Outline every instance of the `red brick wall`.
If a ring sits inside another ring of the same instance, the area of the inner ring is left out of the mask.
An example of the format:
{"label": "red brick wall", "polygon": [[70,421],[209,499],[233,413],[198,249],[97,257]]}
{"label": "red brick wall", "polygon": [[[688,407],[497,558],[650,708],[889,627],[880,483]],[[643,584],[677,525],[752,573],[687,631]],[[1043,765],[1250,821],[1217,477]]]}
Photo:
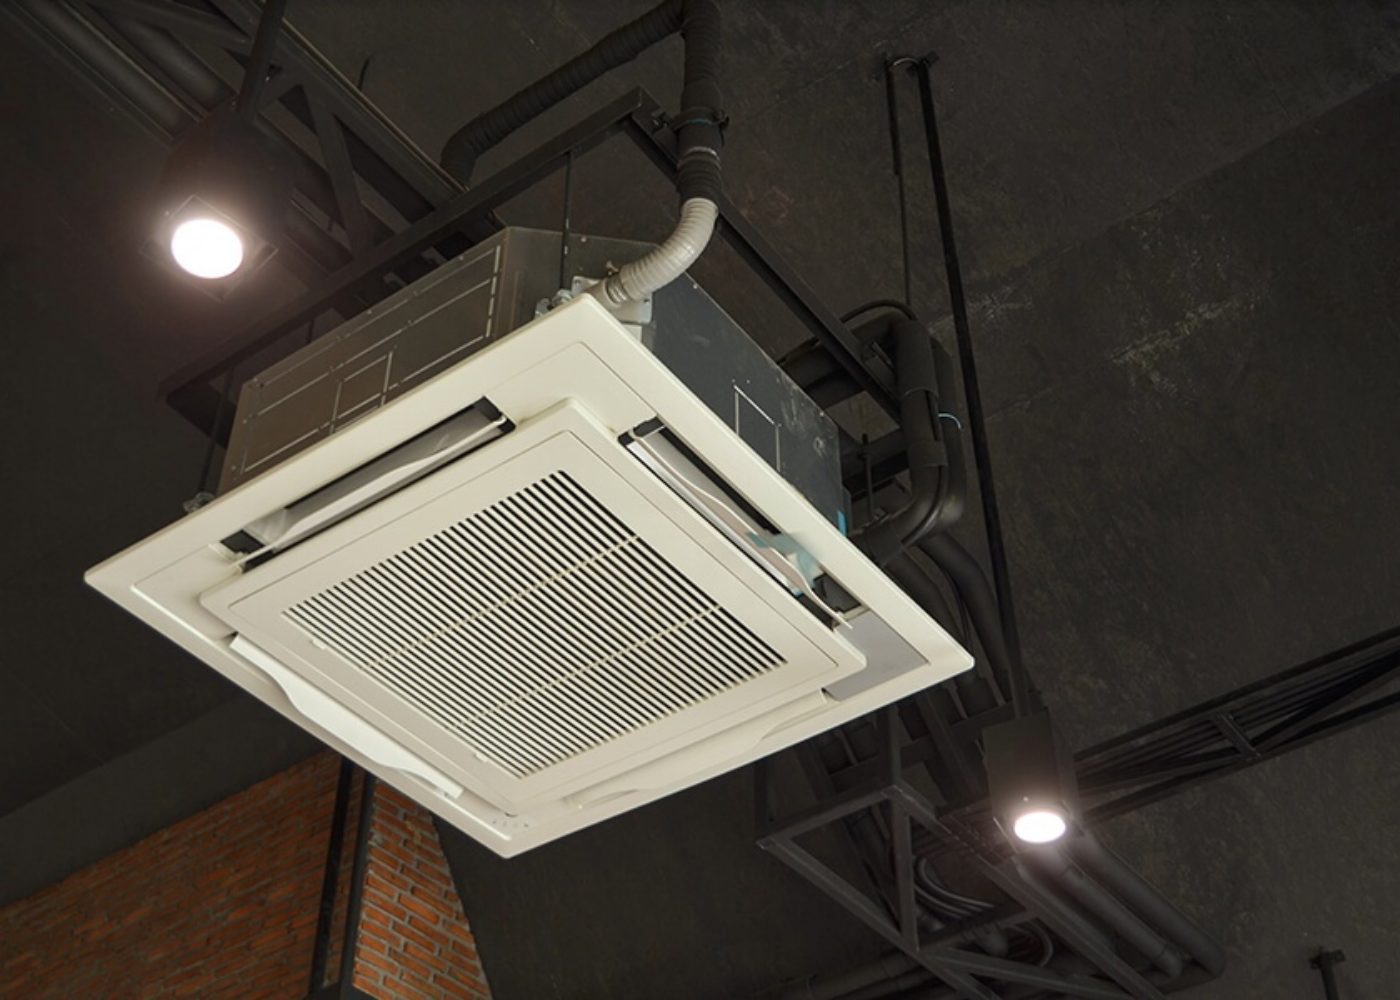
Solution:
{"label": "red brick wall", "polygon": [[[339,761],[328,751],[101,861],[28,898],[0,909],[0,1000],[160,1000],[182,997],[216,1000],[303,1000],[306,996]],[[355,984],[377,1000],[484,1000],[490,996],[470,932],[429,815],[382,783],[377,786],[355,973]],[[328,976],[335,980],[357,811],[352,800]]]}
{"label": "red brick wall", "polygon": [[305,996],[338,764],[334,754],[321,754],[117,853],[28,898],[0,909],[0,997],[52,1000],[197,997],[201,1000],[298,1000]]}
{"label": "red brick wall", "polygon": [[447,867],[431,817],[400,793],[382,784],[377,787],[365,883],[354,985],[378,1000],[487,1000],[490,995],[466,916]]}

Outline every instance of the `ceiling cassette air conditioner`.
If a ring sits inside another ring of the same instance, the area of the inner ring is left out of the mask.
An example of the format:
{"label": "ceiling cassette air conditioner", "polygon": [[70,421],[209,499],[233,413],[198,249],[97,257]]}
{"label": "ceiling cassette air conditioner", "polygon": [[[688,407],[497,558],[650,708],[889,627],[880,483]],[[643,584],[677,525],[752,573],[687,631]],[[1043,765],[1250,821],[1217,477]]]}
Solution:
{"label": "ceiling cassette air conditioner", "polygon": [[[89,572],[93,586],[254,695],[501,855],[510,856],[745,764],[945,679],[971,665],[971,658],[848,540],[828,512],[820,511],[644,343],[644,339],[585,294],[541,315],[241,483],[218,499]],[[837,610],[823,598],[825,578],[849,596]]]}

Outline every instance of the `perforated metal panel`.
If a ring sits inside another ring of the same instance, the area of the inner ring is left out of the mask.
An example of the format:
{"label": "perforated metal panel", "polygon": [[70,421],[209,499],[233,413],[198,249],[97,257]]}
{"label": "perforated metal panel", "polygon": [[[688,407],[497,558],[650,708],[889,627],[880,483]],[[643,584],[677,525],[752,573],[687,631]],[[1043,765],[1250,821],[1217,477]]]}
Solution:
{"label": "perforated metal panel", "polygon": [[302,630],[464,740],[479,755],[518,777],[531,775],[706,700],[784,664],[781,656],[679,572],[565,472],[547,477],[288,609],[287,616]]}

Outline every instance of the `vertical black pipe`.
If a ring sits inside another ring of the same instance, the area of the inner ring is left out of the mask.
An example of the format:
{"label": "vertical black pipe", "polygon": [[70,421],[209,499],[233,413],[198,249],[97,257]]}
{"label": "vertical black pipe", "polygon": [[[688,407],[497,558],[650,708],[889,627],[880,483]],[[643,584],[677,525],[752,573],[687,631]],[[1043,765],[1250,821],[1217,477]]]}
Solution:
{"label": "vertical black pipe", "polygon": [[886,61],[885,74],[888,126],[891,142],[892,168],[897,184],[899,221],[901,236],[903,299],[905,305],[912,307],[912,276],[909,223],[907,201],[906,181],[903,171],[903,154],[894,76],[896,68],[903,64],[905,59]]}
{"label": "vertical black pipe", "polygon": [[918,81],[951,308],[962,374],[968,423],[979,481],[994,586],[997,598],[1000,621],[1011,666],[1010,685],[1013,705],[1018,715],[1026,712],[1028,697],[1006,554],[993,478],[982,403],[955,236],[932,89],[931,62],[926,58],[918,61]]}
{"label": "vertical black pipe", "polygon": [[236,102],[236,109],[239,116],[247,122],[256,119],[263,91],[271,65],[286,6],[288,0],[265,0],[250,55]]}
{"label": "vertical black pipe", "polygon": [[1335,974],[1335,966],[1345,959],[1344,953],[1336,950],[1328,950],[1324,948],[1312,959],[1310,964],[1319,971],[1322,979],[1326,1000],[1341,1000]]}
{"label": "vertical black pipe", "polygon": [[355,955],[358,942],[358,932],[363,899],[363,890],[370,840],[376,779],[370,772],[363,772],[361,787],[361,801],[357,825],[355,854],[351,874],[350,896],[348,900],[340,965],[339,981],[343,992],[352,985]]}
{"label": "vertical black pipe", "polygon": [[564,186],[561,227],[561,244],[559,270],[559,289],[569,288],[568,259],[570,251],[572,204],[573,192],[573,180],[574,152],[571,150],[566,154],[563,181]]}
{"label": "vertical black pipe", "polygon": [[333,920],[338,881],[343,850],[354,769],[353,762],[342,757],[336,790],[319,906],[309,992],[314,993],[324,985],[329,946],[330,931]]}

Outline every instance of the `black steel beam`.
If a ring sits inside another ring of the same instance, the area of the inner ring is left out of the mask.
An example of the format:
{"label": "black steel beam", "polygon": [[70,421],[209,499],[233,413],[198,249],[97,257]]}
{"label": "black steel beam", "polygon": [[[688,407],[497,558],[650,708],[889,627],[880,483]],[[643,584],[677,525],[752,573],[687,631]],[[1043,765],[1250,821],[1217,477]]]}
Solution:
{"label": "black steel beam", "polygon": [[809,852],[784,835],[767,839],[762,846],[818,888],[829,895],[891,943],[901,948],[965,1000],[1000,1000],[999,995],[976,981],[968,972],[942,964],[932,952],[927,956],[908,946],[898,927],[881,908]]}
{"label": "black steel beam", "polygon": [[1330,677],[1344,670],[1356,668],[1400,652],[1400,625],[1294,667],[1279,672],[1090,747],[1076,754],[1076,759],[1084,762],[1107,756],[1109,752],[1209,718],[1221,711],[1239,712],[1249,705],[1271,697],[1295,685],[1304,684],[1319,677]]}
{"label": "black steel beam", "polygon": [[[1014,857],[1004,862],[994,863],[979,855],[975,857],[980,871],[1002,891],[1036,917],[1121,986],[1131,996],[1140,1000],[1163,1000],[1162,992],[1119,955],[1108,940],[1075,911],[1047,889]],[[907,811],[928,830],[941,829],[945,824],[919,793],[901,782],[889,790],[902,803]]]}
{"label": "black steel beam", "polygon": [[1300,709],[1283,722],[1262,734],[1255,743],[1262,752],[1286,745],[1301,734],[1315,727],[1327,718],[1383,688],[1396,679],[1400,660],[1399,653],[1362,672],[1330,697],[1323,698]]}
{"label": "black steel beam", "polygon": [[[386,116],[363,97],[352,83],[299,34],[293,26],[288,26],[279,38],[273,54],[274,63],[297,77],[303,86],[313,89],[327,101],[331,111],[380,158],[415,188],[428,204],[440,205],[460,191],[460,186],[423,152]],[[250,38],[256,29],[260,6],[250,0],[210,0],[214,7]]]}
{"label": "black steel beam", "polygon": [[313,949],[310,990],[313,995],[325,982],[330,939],[345,839],[355,766],[348,758],[342,758],[339,771],[327,848]]}
{"label": "black steel beam", "polygon": [[1316,741],[1345,731],[1358,725],[1378,719],[1400,708],[1400,691],[1328,718],[1303,731],[1287,743],[1275,746],[1257,758],[1238,758],[1209,769],[1202,769],[1153,784],[1086,810],[1085,822],[1095,824],[1141,808],[1195,785],[1234,773],[1265,759],[1270,759],[1305,747]]}
{"label": "black steel beam", "polygon": [[[1400,628],[1392,629],[1090,747],[1074,755],[1086,823],[1097,823],[1147,805],[1191,787],[1300,748],[1400,708],[1400,693],[1386,693],[1390,686],[1400,684]],[[988,803],[981,801],[961,805],[944,815],[945,822],[957,821],[972,829],[992,830]],[[915,851],[935,856],[962,849],[953,837],[920,829],[915,840]],[[875,761],[863,761],[832,775],[837,787],[845,787],[874,773]],[[902,760],[913,763],[934,750],[927,738],[901,748]],[[983,720],[973,719],[964,724],[974,730]]]}
{"label": "black steel beam", "polygon": [[356,829],[356,841],[350,876],[350,885],[340,958],[339,985],[344,989],[353,988],[354,964],[359,938],[359,930],[375,806],[376,777],[368,771],[361,771],[360,800]]}
{"label": "black steel beam", "polygon": [[999,619],[1010,663],[1011,699],[1019,715],[1027,710],[1028,682],[1023,663],[1008,562],[995,487],[961,267],[958,256],[949,189],[943,161],[933,88],[932,57],[911,60],[910,69],[917,77],[924,128],[951,311],[960,366],[967,425],[972,446]]}
{"label": "black steel beam", "polygon": [[919,793],[901,781],[837,798],[773,822],[765,786],[769,780],[767,767],[756,773],[763,847],[809,881],[963,997],[994,998],[999,995],[976,977],[1051,991],[1058,995],[1106,1000],[1161,1000],[1161,991],[1114,952],[1107,938],[1088,927],[1076,913],[1005,865],[985,865],[988,877],[1017,901],[1019,909],[1002,911],[1002,920],[1019,923],[1033,916],[1047,923],[1062,937],[1120,982],[1120,986],[1087,976],[1066,976],[1038,966],[951,947],[945,941],[950,937],[965,937],[968,926],[958,926],[924,944],[908,932],[913,902],[900,885],[896,915],[891,915],[877,900],[860,890],[794,840],[815,828],[813,822],[818,816],[831,823],[849,814],[858,803],[868,809],[867,798],[876,790],[893,811],[894,858],[897,869],[912,870],[912,856],[901,842],[899,824],[915,821],[925,825],[941,826],[932,806]]}
{"label": "black steel beam", "polygon": [[324,97],[315,92],[306,94],[316,134],[330,179],[335,199],[337,220],[345,231],[353,254],[359,255],[368,251],[374,239],[368,214],[356,186],[356,174],[350,158],[345,134],[339,121],[330,110]]}

